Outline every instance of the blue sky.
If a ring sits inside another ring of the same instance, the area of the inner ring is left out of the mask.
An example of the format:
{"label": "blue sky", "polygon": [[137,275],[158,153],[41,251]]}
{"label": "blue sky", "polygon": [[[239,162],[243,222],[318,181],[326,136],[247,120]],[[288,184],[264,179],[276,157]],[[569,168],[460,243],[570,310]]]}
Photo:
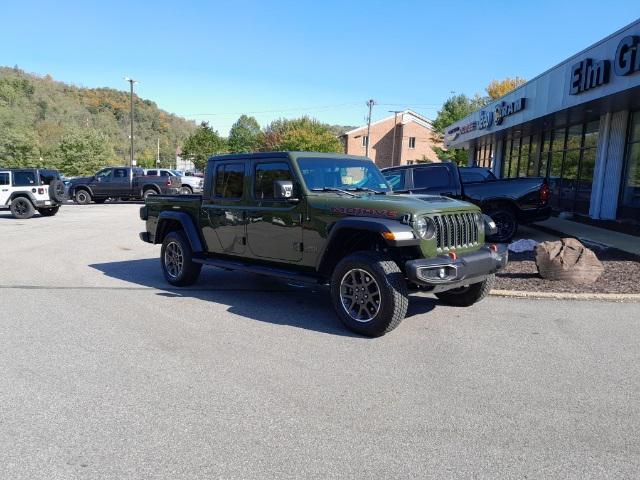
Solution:
{"label": "blue sky", "polygon": [[17,65],[29,72],[52,75],[56,79],[89,87],[106,86],[126,90],[125,74],[141,80],[136,92],[168,111],[196,120],[207,120],[224,135],[241,112],[252,113],[262,125],[275,118],[307,114],[329,123],[358,125],[364,122],[368,97],[381,103],[374,108],[373,120],[387,115],[387,110],[411,108],[432,118],[451,92],[480,93],[491,80],[515,75],[530,78],[640,17],[640,2],[611,0],[549,1],[458,1],[454,2],[396,1],[187,1],[98,2],[87,0],[51,2],[4,2],[0,26],[0,65]]}

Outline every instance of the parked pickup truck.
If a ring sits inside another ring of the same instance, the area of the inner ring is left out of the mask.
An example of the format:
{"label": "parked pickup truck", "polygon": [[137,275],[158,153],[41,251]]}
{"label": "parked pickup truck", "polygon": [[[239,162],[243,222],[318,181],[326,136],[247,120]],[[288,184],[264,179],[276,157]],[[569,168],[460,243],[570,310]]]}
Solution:
{"label": "parked pickup truck", "polygon": [[195,176],[188,176],[179,171],[170,169],[158,168],[160,169],[151,169],[145,170],[145,175],[152,176],[172,177],[176,176],[180,177],[182,185],[180,193],[184,194],[201,193],[203,185],[203,179]]}
{"label": "parked pickup truck", "polygon": [[212,157],[207,164],[203,195],[157,196],[147,198],[139,214],[147,226],[140,236],[143,241],[161,245],[160,262],[164,276],[171,285],[186,286],[197,280],[203,265],[274,276],[296,281],[330,285],[330,294],[337,315],[349,329],[370,336],[380,336],[393,329],[402,321],[407,311],[409,290],[432,292],[446,303],[467,307],[485,297],[491,288],[495,272],[505,266],[508,254],[504,246],[484,244],[485,229],[495,229],[495,225],[472,204],[439,196],[394,195],[381,173],[372,161],[362,157],[310,152],[270,152]]}
{"label": "parked pickup truck", "polygon": [[102,169],[92,176],[75,178],[71,180],[68,189],[68,194],[77,204],[103,203],[110,198],[137,199],[159,194],[175,195],[181,192],[181,179],[177,176],[169,177],[145,176],[142,168],[132,167],[108,167]]}
{"label": "parked pickup truck", "polygon": [[543,177],[534,177],[507,179],[498,179],[486,169],[476,168],[460,168],[452,162],[409,165],[384,169],[383,174],[396,193],[406,192],[416,194],[437,194],[470,202],[478,206],[495,221],[499,232],[489,239],[501,243],[510,242],[517,231],[519,225],[547,219],[551,213],[549,202],[549,186]]}

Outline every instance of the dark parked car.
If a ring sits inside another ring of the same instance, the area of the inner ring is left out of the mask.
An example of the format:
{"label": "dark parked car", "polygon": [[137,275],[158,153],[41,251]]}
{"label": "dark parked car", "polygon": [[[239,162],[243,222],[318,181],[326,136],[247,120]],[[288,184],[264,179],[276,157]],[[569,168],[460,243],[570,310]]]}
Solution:
{"label": "dark parked car", "polygon": [[179,176],[161,177],[144,175],[144,169],[135,167],[108,167],[99,171],[93,176],[76,178],[71,180],[68,190],[68,196],[78,204],[99,203],[103,203],[110,198],[139,199],[158,194],[175,195],[180,193],[181,185],[181,180]]}
{"label": "dark parked car", "polygon": [[383,174],[396,193],[429,194],[436,194],[464,200],[479,206],[485,214],[490,215],[497,225],[499,232],[489,240],[502,243],[510,241],[517,231],[518,225],[548,219],[551,213],[549,202],[549,187],[545,178],[537,177],[498,179],[486,168],[460,168],[453,163],[443,162],[444,163],[419,164],[394,167],[383,170]]}

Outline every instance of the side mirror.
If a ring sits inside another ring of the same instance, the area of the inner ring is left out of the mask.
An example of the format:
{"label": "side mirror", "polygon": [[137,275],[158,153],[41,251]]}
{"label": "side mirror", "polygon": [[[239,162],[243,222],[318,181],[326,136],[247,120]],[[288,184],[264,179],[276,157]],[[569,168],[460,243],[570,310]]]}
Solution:
{"label": "side mirror", "polygon": [[300,200],[293,197],[293,182],[289,180],[275,180],[274,183],[274,198],[281,200],[286,200],[291,203],[296,203]]}

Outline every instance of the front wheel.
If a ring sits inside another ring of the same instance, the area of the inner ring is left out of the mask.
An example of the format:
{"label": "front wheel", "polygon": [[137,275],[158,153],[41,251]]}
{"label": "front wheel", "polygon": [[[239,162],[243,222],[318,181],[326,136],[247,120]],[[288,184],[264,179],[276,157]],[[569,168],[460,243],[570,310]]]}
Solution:
{"label": "front wheel", "polygon": [[466,307],[474,304],[485,298],[488,295],[492,288],[495,280],[495,275],[493,274],[487,277],[484,281],[455,289],[447,291],[436,293],[436,297],[446,304],[454,306]]}
{"label": "front wheel", "polygon": [[164,239],[161,250],[161,266],[166,280],[171,284],[177,286],[187,286],[196,282],[201,272],[202,264],[193,262],[193,256],[190,244],[182,232],[176,231],[171,231]]}
{"label": "front wheel", "polygon": [[372,337],[382,336],[397,327],[406,315],[408,304],[408,292],[404,276],[396,262],[386,255],[376,252],[356,252],[343,259],[335,268],[331,280],[331,297],[337,315],[347,328],[357,333]]}
{"label": "front wheel", "polygon": [[88,191],[81,189],[83,190],[78,190],[75,192],[74,199],[77,204],[84,205],[91,203],[92,199],[92,198]]}

